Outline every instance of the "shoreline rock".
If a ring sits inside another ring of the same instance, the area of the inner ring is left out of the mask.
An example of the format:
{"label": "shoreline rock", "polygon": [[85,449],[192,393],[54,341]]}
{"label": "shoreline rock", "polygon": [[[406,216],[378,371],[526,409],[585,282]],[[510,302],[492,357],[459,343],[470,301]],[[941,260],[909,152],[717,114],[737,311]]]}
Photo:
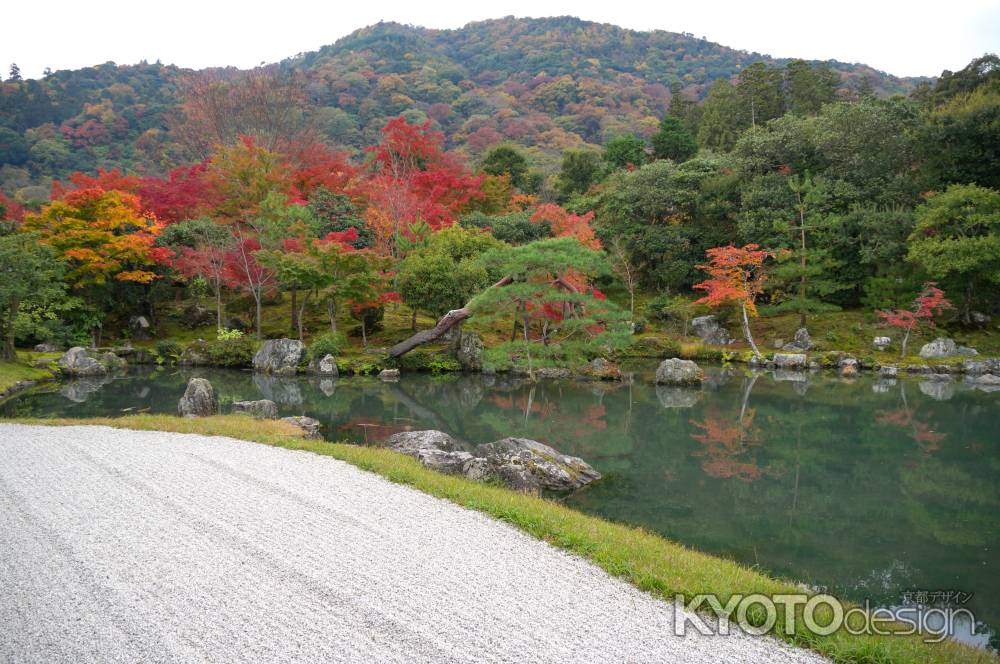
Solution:
{"label": "shoreline rock", "polygon": [[218,411],[218,402],[211,383],[203,378],[191,378],[183,395],[178,404],[178,414],[182,417],[201,417],[215,415]]}
{"label": "shoreline rock", "polygon": [[305,355],[305,346],[301,341],[284,338],[267,340],[253,357],[253,369],[258,372],[279,375],[291,376],[297,374],[299,366],[302,362]]}
{"label": "shoreline rock", "polygon": [[705,376],[703,370],[693,361],[676,358],[671,358],[661,362],[656,371],[655,380],[656,385],[700,385]]}

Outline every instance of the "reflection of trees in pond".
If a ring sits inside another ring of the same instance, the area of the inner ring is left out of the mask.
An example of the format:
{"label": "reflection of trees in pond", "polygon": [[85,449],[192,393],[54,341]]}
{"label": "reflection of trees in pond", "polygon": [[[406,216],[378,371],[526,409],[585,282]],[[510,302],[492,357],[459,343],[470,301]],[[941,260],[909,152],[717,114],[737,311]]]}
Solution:
{"label": "reflection of trees in pond", "polygon": [[875,420],[879,424],[895,426],[907,431],[912,439],[918,443],[919,447],[924,454],[931,454],[941,449],[940,443],[948,436],[934,430],[931,423],[917,419],[915,409],[910,407],[906,395],[906,388],[905,383],[900,386],[900,397],[901,405],[894,409],[876,411]]}
{"label": "reflection of trees in pond", "polygon": [[690,437],[705,447],[701,450],[694,452],[692,456],[705,457],[701,467],[708,476],[716,478],[735,478],[746,482],[750,482],[760,479],[762,472],[751,453],[753,448],[760,444],[759,427],[754,427],[753,422],[756,412],[752,409],[747,410],[740,419],[734,420],[728,416],[720,416],[711,406],[703,421],[692,420],[691,424],[698,429],[701,433],[691,433]]}

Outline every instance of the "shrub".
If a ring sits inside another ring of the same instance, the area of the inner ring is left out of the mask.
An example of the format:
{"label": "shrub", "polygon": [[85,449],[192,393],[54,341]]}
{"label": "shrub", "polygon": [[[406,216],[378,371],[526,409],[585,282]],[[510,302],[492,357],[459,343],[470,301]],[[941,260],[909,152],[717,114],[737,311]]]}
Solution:
{"label": "shrub", "polygon": [[343,334],[329,332],[315,338],[309,346],[309,351],[311,358],[321,358],[328,354],[337,357],[346,344]]}
{"label": "shrub", "polygon": [[221,342],[235,341],[243,338],[244,334],[241,330],[222,328],[217,331],[217,340]]}
{"label": "shrub", "polygon": [[156,352],[163,361],[167,361],[174,362],[181,355],[182,349],[180,345],[176,340],[170,339],[162,339],[157,342],[156,347]]}
{"label": "shrub", "polygon": [[213,365],[227,367],[246,367],[251,365],[256,349],[256,342],[252,339],[241,334],[239,337],[207,343],[207,354]]}

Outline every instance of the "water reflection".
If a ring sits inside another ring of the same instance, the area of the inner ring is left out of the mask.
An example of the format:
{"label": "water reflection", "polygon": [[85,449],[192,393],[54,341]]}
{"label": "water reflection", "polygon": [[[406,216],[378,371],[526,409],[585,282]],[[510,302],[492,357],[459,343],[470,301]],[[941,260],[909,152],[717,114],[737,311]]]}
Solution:
{"label": "water reflection", "polygon": [[437,428],[474,444],[512,435],[534,438],[591,461],[606,478],[590,489],[565,499],[574,507],[615,520],[637,524],[697,548],[731,557],[783,577],[798,579],[855,600],[896,607],[904,590],[951,589],[974,593],[969,608],[988,625],[1000,624],[1000,579],[996,552],[1000,539],[1000,400],[969,381],[863,377],[848,381],[828,373],[710,370],[701,389],[652,385],[652,367],[640,367],[634,383],[530,382],[511,376],[405,376],[397,383],[384,383],[374,378],[310,379],[271,378],[233,371],[158,371],[100,380],[69,383],[0,404],[2,415],[85,417],[143,410],[172,413],[189,377],[197,374],[211,380],[224,405],[239,400],[269,398],[278,403],[282,415],[309,415],[323,422],[327,437],[373,443],[407,429]]}

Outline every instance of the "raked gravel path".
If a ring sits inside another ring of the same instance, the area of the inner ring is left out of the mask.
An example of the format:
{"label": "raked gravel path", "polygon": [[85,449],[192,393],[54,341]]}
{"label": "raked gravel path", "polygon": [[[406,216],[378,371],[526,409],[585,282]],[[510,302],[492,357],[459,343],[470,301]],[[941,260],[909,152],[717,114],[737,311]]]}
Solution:
{"label": "raked gravel path", "polygon": [[673,605],[659,601],[579,558],[563,552],[484,515],[393,483],[334,459],[224,438],[94,427],[47,427],[0,424],[0,662],[557,662],[823,662],[818,656],[765,638],[673,636]]}

